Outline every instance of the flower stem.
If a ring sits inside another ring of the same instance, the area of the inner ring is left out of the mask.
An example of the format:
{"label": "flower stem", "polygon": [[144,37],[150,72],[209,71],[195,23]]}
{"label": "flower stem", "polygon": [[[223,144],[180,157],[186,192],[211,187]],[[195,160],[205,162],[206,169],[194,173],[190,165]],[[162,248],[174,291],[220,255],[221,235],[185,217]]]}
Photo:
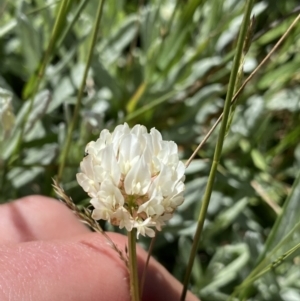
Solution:
{"label": "flower stem", "polygon": [[131,300],[134,301],[140,301],[139,289],[138,274],[137,262],[136,249],[136,231],[137,231],[134,227],[132,230],[128,232],[128,241],[129,261],[129,268],[130,286]]}
{"label": "flower stem", "polygon": [[234,92],[236,88],[236,80],[238,72],[243,49],[244,41],[247,33],[247,29],[249,24],[251,12],[254,0],[248,0],[246,6],[243,20],[241,28],[238,39],[237,47],[229,82],[223,113],[223,117],[221,125],[217,143],[215,149],[213,161],[208,180],[199,215],[197,227],[188,264],[183,284],[184,284],[182,293],[180,301],[184,301],[185,299],[194,261],[196,256],[201,235],[205,219],[206,214],[210,200],[211,195],[216,174],[218,165],[220,160],[224,140],[230,111],[231,100]]}

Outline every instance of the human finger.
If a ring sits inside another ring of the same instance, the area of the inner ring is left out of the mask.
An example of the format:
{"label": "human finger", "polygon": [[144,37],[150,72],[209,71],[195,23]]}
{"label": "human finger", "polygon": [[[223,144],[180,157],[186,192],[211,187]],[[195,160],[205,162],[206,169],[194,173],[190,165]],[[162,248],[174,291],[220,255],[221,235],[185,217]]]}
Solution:
{"label": "human finger", "polygon": [[[112,250],[105,238],[97,233],[90,233],[64,240],[50,241],[35,241],[18,244],[8,244],[0,246],[0,288],[0,300],[46,301],[50,300],[79,301],[91,300],[104,301],[130,301],[128,272],[124,263],[116,252]],[[179,300],[182,285],[176,280],[155,260],[151,259],[144,289],[143,301]],[[126,237],[115,233],[108,233],[120,249],[124,250],[127,243]],[[138,248],[138,257],[139,271],[141,272],[145,263],[146,252]],[[186,300],[193,301],[199,300],[190,294]]]}
{"label": "human finger", "polygon": [[87,233],[89,231],[76,217],[68,208],[58,201],[49,197],[39,196],[28,196],[12,202],[4,204],[0,206],[0,243],[11,242],[17,243],[21,242],[37,240],[43,240],[60,239]]}

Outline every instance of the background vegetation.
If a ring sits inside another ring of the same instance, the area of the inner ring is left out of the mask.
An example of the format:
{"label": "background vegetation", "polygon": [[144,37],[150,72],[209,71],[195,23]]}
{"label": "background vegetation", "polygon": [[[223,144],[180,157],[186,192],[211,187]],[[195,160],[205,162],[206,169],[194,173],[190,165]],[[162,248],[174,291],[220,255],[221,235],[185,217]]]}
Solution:
{"label": "background vegetation", "polygon": [[[98,0],[61,1],[23,0],[1,0],[0,5],[0,136],[0,201],[5,202],[30,194],[53,195],[51,184],[62,165],[61,184],[78,205],[88,205],[86,195],[78,185],[75,178],[87,142],[96,139],[103,128],[111,129],[125,121],[132,125],[139,123],[151,128],[155,127],[162,132],[164,138],[178,143],[183,161],[188,158],[222,112],[238,31],[240,27],[245,1],[235,0],[143,1],[109,0],[104,3],[102,17],[95,47],[91,50],[92,30],[95,23]],[[300,259],[299,255],[300,231],[300,87],[300,26],[298,25],[268,62],[249,83],[239,99],[225,143],[198,253],[193,269],[191,288],[203,300],[226,300],[235,291],[236,300],[270,300],[300,301]],[[187,170],[186,199],[171,222],[157,238],[154,254],[172,274],[182,281],[216,142],[217,131],[199,152]],[[245,59],[244,78],[248,75],[267,54],[299,12],[298,1],[255,1],[254,10],[255,24],[251,46]],[[87,61],[92,52],[91,62],[78,113],[74,110]],[[63,167],[62,162],[69,127],[75,120],[70,149]],[[146,247],[150,241],[146,239],[141,241]],[[11,107],[6,106],[11,99]]]}

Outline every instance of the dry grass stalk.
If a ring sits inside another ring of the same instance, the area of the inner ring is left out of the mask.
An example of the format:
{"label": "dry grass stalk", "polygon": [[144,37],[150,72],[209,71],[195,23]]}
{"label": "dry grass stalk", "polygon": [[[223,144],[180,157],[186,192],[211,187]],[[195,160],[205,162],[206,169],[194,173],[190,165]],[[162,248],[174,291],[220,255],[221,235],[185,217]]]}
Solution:
{"label": "dry grass stalk", "polygon": [[106,239],[113,250],[117,252],[121,260],[125,263],[126,267],[128,267],[128,260],[124,255],[123,253],[107,234],[95,220],[91,217],[91,213],[88,209],[84,208],[82,213],[80,210],[74,203],[72,199],[72,198],[65,194],[64,190],[60,187],[57,181],[53,179],[53,185],[52,183],[53,188],[59,199],[61,201],[80,219],[80,221],[92,228],[95,232],[101,233]]}

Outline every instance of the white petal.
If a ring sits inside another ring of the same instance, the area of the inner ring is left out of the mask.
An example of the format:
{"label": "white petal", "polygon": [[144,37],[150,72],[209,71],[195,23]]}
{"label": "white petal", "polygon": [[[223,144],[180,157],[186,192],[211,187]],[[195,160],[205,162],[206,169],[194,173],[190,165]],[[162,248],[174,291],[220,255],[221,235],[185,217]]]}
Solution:
{"label": "white petal", "polygon": [[92,213],[92,218],[96,220],[110,220],[113,213],[113,212],[110,207],[100,202],[97,199],[93,198],[90,202],[95,208]]}
{"label": "white petal", "polygon": [[133,227],[137,229],[137,239],[139,238],[139,234],[143,235],[144,236],[154,237],[155,235],[155,231],[147,226],[150,226],[151,224],[151,218],[147,218],[146,220],[142,222],[140,221],[135,221]]}
{"label": "white petal", "polygon": [[114,213],[111,217],[118,220],[119,228],[121,229],[125,227],[127,231],[131,231],[133,227],[134,222],[129,212],[123,207],[119,207]]}
{"label": "white petal", "polygon": [[173,187],[176,183],[175,184],[172,180],[172,176],[173,172],[172,172],[171,168],[165,165],[161,164],[161,170],[159,174],[152,183],[150,188],[149,189],[149,194],[153,195],[152,194],[154,190],[156,190],[161,192],[163,196],[167,196],[171,194],[173,189]]}
{"label": "white petal", "polygon": [[164,164],[172,166],[177,166],[179,158],[178,157],[178,149],[176,144],[172,141],[162,141],[161,146],[162,144],[162,148],[160,151],[157,156]]}
{"label": "white petal", "polygon": [[130,129],[127,123],[124,123],[124,125],[121,125],[117,126],[112,134],[112,142],[115,154],[118,155],[119,149],[120,144],[124,136],[130,133]]}
{"label": "white petal", "polygon": [[83,173],[86,174],[87,177],[94,180],[94,167],[93,156],[87,155],[89,156],[84,157],[80,164],[80,168]]}
{"label": "white petal", "polygon": [[124,136],[122,141],[120,145],[119,154],[119,161],[120,167],[122,174],[126,175],[129,171],[133,164],[138,161],[142,154],[141,144],[141,140],[140,142],[135,135],[130,134]]}
{"label": "white petal", "polygon": [[107,175],[107,171],[100,165],[95,165],[94,168],[94,174],[95,182],[96,182],[100,183],[104,181],[104,179],[105,179],[110,175]]}
{"label": "white petal", "polygon": [[116,186],[119,185],[121,174],[120,168],[117,161],[113,150],[113,146],[111,145],[110,145],[103,149],[103,150],[101,154],[102,164],[102,165],[105,171],[106,170],[108,175],[110,175],[113,181]]}
{"label": "white petal", "polygon": [[124,158],[129,161],[132,161],[134,158],[139,157],[142,155],[143,149],[143,140],[146,140],[144,139],[138,139],[137,135],[129,134],[125,136],[121,143],[120,148],[120,153],[122,153]]}
{"label": "white petal", "polygon": [[90,197],[96,197],[98,189],[99,189],[99,185],[85,175],[86,174],[81,173],[77,173],[76,176],[78,182],[81,187],[87,192]]}
{"label": "white petal", "polygon": [[160,151],[162,147],[161,145],[162,141],[162,137],[159,131],[158,131],[154,128],[153,127],[150,131],[150,136],[152,141],[152,145],[153,151],[154,156],[157,156]]}
{"label": "white petal", "polygon": [[182,194],[179,194],[177,195],[170,200],[171,202],[171,207],[175,209],[176,208],[182,204],[184,200],[184,198]]}
{"label": "white petal", "polygon": [[185,177],[184,175],[186,167],[185,169],[185,167],[184,163],[181,161],[179,161],[177,166],[176,171],[177,175],[176,176],[178,180],[180,180],[184,181]]}
{"label": "white petal", "polygon": [[101,185],[100,191],[98,193],[98,198],[102,201],[106,203],[109,203],[111,207],[119,206],[123,206],[124,202],[124,198],[121,192],[118,187],[113,184],[109,179],[106,179]]}
{"label": "white petal", "polygon": [[151,175],[147,165],[143,157],[130,169],[130,170],[125,178],[124,182],[124,186],[125,190],[128,195],[144,195],[146,194],[151,183]]}
{"label": "white petal", "polygon": [[156,216],[157,215],[161,215],[164,213],[165,209],[161,202],[163,200],[162,196],[157,196],[153,198],[141,205],[138,210],[138,213],[144,212],[146,213],[148,217]]}
{"label": "white petal", "polygon": [[172,218],[173,214],[167,213],[165,213],[165,214],[161,216],[155,217],[154,222],[155,220],[155,226],[158,231],[161,231],[162,230],[162,226],[164,226],[168,220],[170,220]]}
{"label": "white petal", "polygon": [[130,132],[138,137],[141,137],[142,135],[147,133],[147,128],[145,126],[141,125],[137,124],[139,125],[136,125],[132,128]]}

